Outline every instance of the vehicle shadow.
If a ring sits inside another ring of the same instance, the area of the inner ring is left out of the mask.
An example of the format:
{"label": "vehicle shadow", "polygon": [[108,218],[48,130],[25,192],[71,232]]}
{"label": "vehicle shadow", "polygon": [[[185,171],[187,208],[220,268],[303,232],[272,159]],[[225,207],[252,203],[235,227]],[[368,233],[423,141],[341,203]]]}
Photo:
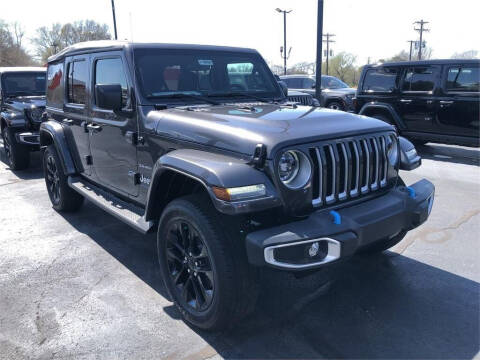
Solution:
{"label": "vehicle shadow", "polygon": [[27,169],[18,171],[12,170],[8,167],[8,161],[7,161],[2,139],[0,137],[0,161],[7,165],[7,169],[17,176],[19,178],[23,180],[39,179],[43,177],[42,158],[41,151],[30,152],[30,165]]}
{"label": "vehicle shadow", "polygon": [[431,160],[462,164],[469,165],[473,165],[480,166],[480,148],[472,148],[456,146],[437,144],[429,143],[425,145],[417,145],[416,147],[417,151],[422,158]]}
{"label": "vehicle shadow", "polygon": [[[260,279],[261,291],[258,304],[254,313],[228,331],[213,333],[191,328],[224,358],[379,358],[472,359],[479,351],[479,283],[394,253],[387,253],[382,255],[369,257],[354,257],[349,261],[335,265],[308,277],[297,279],[288,273],[263,272]],[[159,274],[156,258],[155,234],[144,236],[106,214],[92,204],[87,203],[80,213],[63,215],[77,230],[88,235],[99,245],[163,297],[168,298]],[[181,317],[173,305],[163,308],[166,314],[176,319]]]}

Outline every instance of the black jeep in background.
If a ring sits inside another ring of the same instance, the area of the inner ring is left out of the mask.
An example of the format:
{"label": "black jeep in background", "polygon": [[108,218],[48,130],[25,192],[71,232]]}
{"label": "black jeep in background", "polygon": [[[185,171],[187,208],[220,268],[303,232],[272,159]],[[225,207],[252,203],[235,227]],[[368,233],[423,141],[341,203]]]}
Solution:
{"label": "black jeep in background", "polygon": [[157,245],[161,274],[171,298],[187,321],[202,328],[219,328],[234,324],[254,308],[259,284],[257,277],[262,268],[301,272],[319,269],[330,263],[348,258],[358,251],[379,252],[400,242],[407,232],[426,221],[433,205],[434,185],[424,179],[407,188],[399,176],[399,169],[410,170],[419,166],[421,160],[411,143],[397,136],[392,126],[376,119],[289,102],[263,58],[254,49],[174,44],[135,44],[117,41],[77,43],[48,59],[47,120],[42,123],[40,132],[46,187],[54,208],[59,211],[77,211],[85,198],[141,232],[157,231]]}
{"label": "black jeep in background", "polygon": [[[352,112],[355,110],[354,103],[354,98],[356,93],[356,89],[352,88],[341,80],[335,77],[326,75],[322,75],[321,80],[322,93],[321,97],[320,106],[336,110],[348,111]],[[294,90],[303,92],[315,96],[315,75],[286,75],[279,78],[287,85],[289,90]]]}
{"label": "black jeep in background", "polygon": [[387,63],[376,65],[368,65],[363,68],[356,96],[357,100],[356,111],[360,114],[380,119],[396,126],[400,134],[419,144],[434,142],[472,146],[479,146],[480,98],[480,88],[479,60],[431,60],[407,62]]}
{"label": "black jeep in background", "polygon": [[9,167],[13,170],[20,170],[28,167],[30,159],[29,152],[39,150],[39,136],[38,132],[42,119],[42,115],[45,109],[45,103],[46,69],[39,67],[4,67],[0,69],[0,125],[6,157]]}

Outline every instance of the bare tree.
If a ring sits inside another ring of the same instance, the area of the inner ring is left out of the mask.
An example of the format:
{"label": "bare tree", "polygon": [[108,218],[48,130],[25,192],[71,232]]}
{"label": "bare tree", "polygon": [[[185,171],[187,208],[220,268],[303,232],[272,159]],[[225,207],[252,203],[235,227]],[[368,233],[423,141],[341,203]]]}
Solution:
{"label": "bare tree", "polygon": [[478,51],[476,50],[470,50],[459,53],[455,53],[450,57],[453,59],[473,59],[478,58]]}
{"label": "bare tree", "polygon": [[24,35],[24,31],[18,23],[8,24],[1,20],[0,21],[0,66],[24,66],[33,65],[34,63],[31,57],[22,46],[22,40]]}
{"label": "bare tree", "polygon": [[45,61],[52,55],[68,46],[79,42],[95,40],[107,40],[111,38],[107,24],[99,24],[92,20],[86,20],[84,21],[77,21],[73,23],[62,24],[58,23],[53,24],[49,27],[41,27],[37,29],[37,35],[33,40],[33,42],[36,46],[36,53],[39,58]]}

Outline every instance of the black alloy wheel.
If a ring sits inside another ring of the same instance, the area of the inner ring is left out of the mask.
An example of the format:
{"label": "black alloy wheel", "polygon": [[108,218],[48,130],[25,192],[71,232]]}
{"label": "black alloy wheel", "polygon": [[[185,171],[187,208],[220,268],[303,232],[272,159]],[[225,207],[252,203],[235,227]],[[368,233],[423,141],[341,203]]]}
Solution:
{"label": "black alloy wheel", "polygon": [[166,253],[169,275],[175,290],[179,296],[185,303],[189,307],[196,312],[203,312],[207,310],[212,303],[215,288],[214,273],[209,252],[200,232],[191,224],[185,220],[181,219],[176,219],[170,223],[167,233],[166,246]]}
{"label": "black alloy wheel", "polygon": [[49,154],[46,160],[46,170],[45,168],[46,176],[46,180],[47,186],[52,198],[52,202],[57,205],[60,201],[60,181],[59,172],[53,155]]}

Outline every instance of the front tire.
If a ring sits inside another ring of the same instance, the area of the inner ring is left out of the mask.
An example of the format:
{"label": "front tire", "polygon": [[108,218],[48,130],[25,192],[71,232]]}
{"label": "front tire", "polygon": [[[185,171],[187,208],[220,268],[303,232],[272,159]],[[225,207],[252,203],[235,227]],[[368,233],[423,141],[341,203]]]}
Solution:
{"label": "front tire", "polygon": [[50,145],[46,149],[43,155],[43,163],[44,175],[47,189],[53,208],[58,211],[63,212],[72,212],[78,210],[83,203],[84,199],[81,195],[74,191],[68,184],[68,179],[62,170],[59,156],[54,146]]}
{"label": "front tire", "polygon": [[328,103],[328,108],[331,109],[335,110],[344,111],[345,109],[342,103],[335,101]]}
{"label": "front tire", "polygon": [[191,324],[202,329],[217,330],[233,325],[254,309],[258,291],[254,271],[247,263],[244,244],[234,230],[227,231],[237,226],[226,226],[225,222],[230,220],[218,215],[207,196],[191,195],[172,201],[164,210],[160,220],[157,235],[157,245],[160,268],[164,283],[172,300],[186,321]]}
{"label": "front tire", "polygon": [[25,169],[29,166],[30,160],[30,154],[29,149],[25,146],[16,142],[15,135],[11,128],[7,127],[3,129],[2,134],[3,142],[7,161],[10,169],[15,170],[21,170]]}

